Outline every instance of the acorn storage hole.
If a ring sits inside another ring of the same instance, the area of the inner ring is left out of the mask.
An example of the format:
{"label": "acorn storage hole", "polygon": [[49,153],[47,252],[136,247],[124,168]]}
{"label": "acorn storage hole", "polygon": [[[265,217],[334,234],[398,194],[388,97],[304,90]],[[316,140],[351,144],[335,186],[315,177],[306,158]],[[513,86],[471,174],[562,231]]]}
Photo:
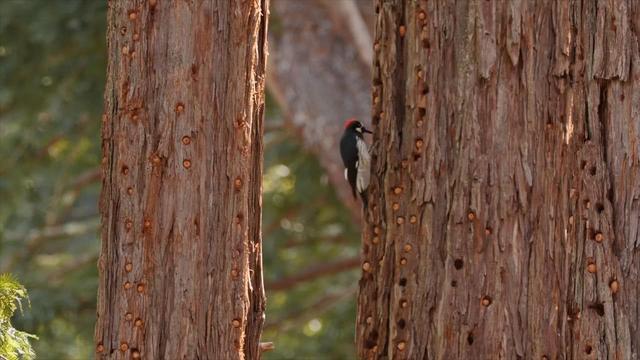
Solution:
{"label": "acorn storage hole", "polygon": [[405,278],[401,278],[399,281],[399,285],[403,287],[406,286],[407,282],[407,279]]}
{"label": "acorn storage hole", "polygon": [[605,208],[603,204],[599,202],[598,201],[595,205],[595,208],[598,213],[602,213],[603,212]]}
{"label": "acorn storage hole", "polygon": [[463,268],[464,264],[464,261],[461,259],[455,259],[454,261],[454,265],[455,269],[459,270]]}
{"label": "acorn storage hole", "polygon": [[586,344],[585,348],[585,352],[588,356],[589,355],[593,352],[593,348],[590,344]]}
{"label": "acorn storage hole", "polygon": [[604,306],[602,303],[593,303],[595,304],[589,305],[589,308],[593,310],[600,316],[604,316],[605,313]]}
{"label": "acorn storage hole", "polygon": [[473,332],[469,332],[467,336],[467,341],[469,345],[472,345],[474,341],[474,337]]}
{"label": "acorn storage hole", "polygon": [[378,338],[378,333],[376,330],[372,330],[369,334],[366,341],[365,342],[365,347],[366,347],[370,349],[376,346]]}

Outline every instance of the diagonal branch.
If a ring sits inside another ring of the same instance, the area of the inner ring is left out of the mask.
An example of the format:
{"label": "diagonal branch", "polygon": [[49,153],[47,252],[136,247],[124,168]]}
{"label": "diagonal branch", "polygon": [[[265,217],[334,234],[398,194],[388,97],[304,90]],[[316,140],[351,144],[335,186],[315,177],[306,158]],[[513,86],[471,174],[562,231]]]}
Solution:
{"label": "diagonal branch", "polygon": [[279,329],[290,326],[292,322],[301,322],[320,315],[333,307],[338,303],[352,296],[356,293],[357,288],[355,286],[347,288],[347,290],[340,293],[330,293],[321,298],[307,307],[293,311],[281,318],[269,323],[265,327],[265,331]]}
{"label": "diagonal branch", "polygon": [[280,291],[289,289],[301,283],[322,277],[338,273],[356,268],[359,265],[360,261],[359,257],[354,257],[341,260],[335,262],[317,265],[302,273],[286,278],[267,283],[266,289],[270,291]]}
{"label": "diagonal branch", "polygon": [[273,17],[280,26],[280,30],[269,32],[271,52],[267,86],[270,93],[281,107],[288,127],[301,138],[306,148],[316,155],[329,176],[329,180],[343,203],[347,205],[356,221],[361,219],[361,205],[353,199],[348,185],[344,179],[342,162],[339,155],[338,145],[342,130],[342,123],[346,118],[355,117],[367,123],[370,116],[370,67],[361,62],[358,49],[347,36],[343,36],[343,26],[337,21],[332,20],[330,12],[322,2],[302,1],[281,1],[273,2]]}
{"label": "diagonal branch", "polygon": [[344,0],[340,1],[326,0],[321,1],[335,19],[342,25],[348,28],[350,37],[355,47],[358,51],[359,56],[364,65],[368,67],[371,66],[373,59],[373,48],[371,30],[362,15],[355,0]]}

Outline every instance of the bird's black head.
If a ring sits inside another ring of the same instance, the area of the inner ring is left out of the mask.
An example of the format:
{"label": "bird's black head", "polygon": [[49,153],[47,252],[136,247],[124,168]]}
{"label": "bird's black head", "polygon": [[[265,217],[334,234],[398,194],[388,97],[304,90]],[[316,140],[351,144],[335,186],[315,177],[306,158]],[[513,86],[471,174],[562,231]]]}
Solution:
{"label": "bird's black head", "polygon": [[367,129],[358,121],[352,118],[345,121],[344,126],[345,131],[354,131],[360,134],[367,133],[372,133],[371,131]]}

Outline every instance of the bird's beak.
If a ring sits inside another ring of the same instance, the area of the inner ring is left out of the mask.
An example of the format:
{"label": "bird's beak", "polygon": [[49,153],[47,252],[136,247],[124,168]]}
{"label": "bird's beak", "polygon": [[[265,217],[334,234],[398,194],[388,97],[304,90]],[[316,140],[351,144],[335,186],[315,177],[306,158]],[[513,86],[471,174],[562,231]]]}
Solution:
{"label": "bird's beak", "polygon": [[363,127],[362,128],[363,133],[367,133],[372,134],[372,131],[369,130]]}

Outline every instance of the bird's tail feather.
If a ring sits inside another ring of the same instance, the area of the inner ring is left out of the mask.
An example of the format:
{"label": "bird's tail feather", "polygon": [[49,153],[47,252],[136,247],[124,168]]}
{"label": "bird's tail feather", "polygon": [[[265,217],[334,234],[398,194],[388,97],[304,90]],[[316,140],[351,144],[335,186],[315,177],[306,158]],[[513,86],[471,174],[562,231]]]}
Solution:
{"label": "bird's tail feather", "polygon": [[362,192],[361,191],[360,195],[363,205],[363,209],[366,211],[368,207],[368,194],[366,190]]}

